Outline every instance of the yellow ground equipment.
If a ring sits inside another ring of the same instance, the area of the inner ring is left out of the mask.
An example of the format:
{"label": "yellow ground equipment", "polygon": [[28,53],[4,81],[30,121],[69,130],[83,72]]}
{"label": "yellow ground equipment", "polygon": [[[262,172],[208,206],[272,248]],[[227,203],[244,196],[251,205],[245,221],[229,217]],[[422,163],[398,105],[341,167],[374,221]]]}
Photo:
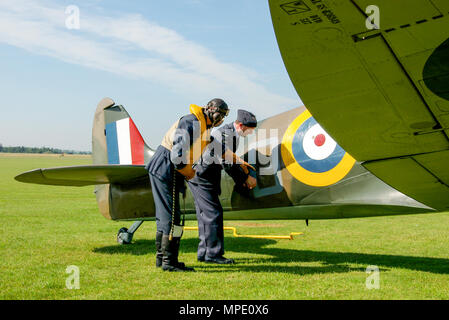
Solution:
{"label": "yellow ground equipment", "polygon": [[[295,236],[302,235],[305,233],[299,232],[291,232],[290,235],[283,236],[281,235],[240,235],[237,233],[237,229],[234,227],[225,227],[222,229],[233,231],[233,236],[236,237],[258,238],[261,239],[282,239],[293,240],[294,238],[293,237]],[[184,227],[184,230],[198,230],[198,227]]]}

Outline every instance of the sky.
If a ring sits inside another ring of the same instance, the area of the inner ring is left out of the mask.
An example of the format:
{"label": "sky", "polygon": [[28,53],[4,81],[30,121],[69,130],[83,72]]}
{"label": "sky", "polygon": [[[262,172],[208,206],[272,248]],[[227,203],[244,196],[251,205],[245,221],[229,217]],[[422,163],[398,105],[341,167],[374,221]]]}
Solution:
{"label": "sky", "polygon": [[172,123],[187,112],[191,103],[203,106],[212,98],[223,98],[232,109],[227,121],[235,120],[237,108],[253,111],[260,120],[303,105],[291,83],[280,54],[273,29],[267,0],[175,0],[171,1],[149,0],[69,0],[0,0],[0,143],[7,146],[49,147],[81,151],[91,151],[91,131],[96,104],[104,97],[109,97],[126,108],[148,145],[155,149]]}

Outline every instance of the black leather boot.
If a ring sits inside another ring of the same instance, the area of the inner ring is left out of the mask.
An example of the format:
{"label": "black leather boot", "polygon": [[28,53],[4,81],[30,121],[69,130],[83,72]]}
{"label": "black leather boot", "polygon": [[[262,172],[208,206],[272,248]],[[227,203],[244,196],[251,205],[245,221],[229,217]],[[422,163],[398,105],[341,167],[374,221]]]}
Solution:
{"label": "black leather boot", "polygon": [[178,261],[179,248],[180,242],[180,238],[174,238],[170,241],[168,235],[163,235],[162,240],[162,250],[163,254],[162,263],[162,269],[165,271],[174,271],[181,272],[190,271],[194,271],[194,269],[185,266],[184,263]]}
{"label": "black leather boot", "polygon": [[222,256],[212,258],[206,257],[204,261],[207,263],[225,264],[235,264],[235,262],[233,259],[229,259]]}
{"label": "black leather boot", "polygon": [[157,231],[156,234],[155,245],[156,243],[156,267],[161,267],[162,265],[163,252],[162,251],[162,242],[163,232],[159,231]]}

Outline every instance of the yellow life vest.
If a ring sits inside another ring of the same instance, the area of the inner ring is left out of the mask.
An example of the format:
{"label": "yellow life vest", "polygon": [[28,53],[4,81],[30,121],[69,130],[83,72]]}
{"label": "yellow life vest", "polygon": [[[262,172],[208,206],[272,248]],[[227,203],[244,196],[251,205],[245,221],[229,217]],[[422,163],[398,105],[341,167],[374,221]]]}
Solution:
{"label": "yellow life vest", "polygon": [[[189,150],[189,164],[192,165],[198,160],[206,147],[210,142],[210,133],[211,129],[207,127],[206,120],[203,112],[203,108],[194,104],[191,104],[189,109],[192,114],[198,119],[200,126],[200,135],[195,138],[193,144]],[[179,124],[179,120],[173,124],[164,137],[161,144],[163,146],[169,150],[172,150],[173,144],[173,140],[174,134]]]}

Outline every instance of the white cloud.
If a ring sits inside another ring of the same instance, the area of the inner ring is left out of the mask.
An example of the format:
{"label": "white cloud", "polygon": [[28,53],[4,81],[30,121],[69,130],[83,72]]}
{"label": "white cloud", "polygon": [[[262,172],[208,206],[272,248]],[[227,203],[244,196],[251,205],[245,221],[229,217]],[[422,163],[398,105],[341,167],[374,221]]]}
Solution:
{"label": "white cloud", "polygon": [[68,30],[65,26],[66,15],[64,7],[47,2],[20,0],[0,0],[0,41],[39,54],[53,57],[66,62],[159,83],[178,91],[208,97],[213,93],[225,92],[237,104],[257,107],[260,116],[267,116],[278,112],[279,108],[286,109],[297,105],[299,101],[272,93],[256,80],[262,75],[239,65],[219,61],[210,50],[199,44],[188,40],[175,31],[161,26],[144,18],[138,14],[130,14],[112,18],[93,14],[81,10],[81,30]]}

